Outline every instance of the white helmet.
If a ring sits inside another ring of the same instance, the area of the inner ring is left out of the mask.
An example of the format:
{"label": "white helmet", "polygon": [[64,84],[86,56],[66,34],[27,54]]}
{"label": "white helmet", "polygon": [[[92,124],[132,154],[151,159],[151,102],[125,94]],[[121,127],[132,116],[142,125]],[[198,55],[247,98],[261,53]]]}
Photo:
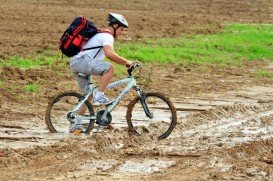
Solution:
{"label": "white helmet", "polygon": [[120,14],[114,13],[110,13],[108,16],[108,24],[110,25],[117,24],[122,27],[128,28],[128,23],[124,16],[123,16]]}

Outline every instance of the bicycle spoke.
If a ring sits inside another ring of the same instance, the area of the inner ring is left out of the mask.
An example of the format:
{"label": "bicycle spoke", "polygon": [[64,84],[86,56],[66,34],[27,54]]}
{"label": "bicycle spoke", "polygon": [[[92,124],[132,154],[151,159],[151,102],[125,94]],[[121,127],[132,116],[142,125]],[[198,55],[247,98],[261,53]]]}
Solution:
{"label": "bicycle spoke", "polygon": [[167,98],[160,94],[155,93],[153,94],[147,94],[146,104],[149,111],[152,115],[152,116],[153,117],[149,118],[144,111],[143,107],[139,98],[133,101],[132,102],[129,107],[127,115],[128,122],[129,128],[138,134],[142,134],[147,133],[152,136],[160,138],[160,139],[165,138],[170,134],[174,127],[176,123],[176,113],[175,109]]}
{"label": "bicycle spoke", "polygon": [[[68,133],[69,131],[70,126],[74,123],[75,119],[73,116],[70,116],[74,107],[78,104],[82,97],[80,94],[71,92],[69,93],[70,92],[66,93],[60,94],[58,96],[49,103],[46,114],[46,122],[50,131],[53,132],[63,132]],[[88,133],[92,130],[94,122],[93,120],[86,120],[84,119],[82,124],[83,128],[83,132]],[[87,114],[84,116],[90,117],[91,113],[93,115],[94,112],[91,104],[87,102],[84,103],[87,107]],[[73,114],[77,115],[77,112],[73,113]]]}

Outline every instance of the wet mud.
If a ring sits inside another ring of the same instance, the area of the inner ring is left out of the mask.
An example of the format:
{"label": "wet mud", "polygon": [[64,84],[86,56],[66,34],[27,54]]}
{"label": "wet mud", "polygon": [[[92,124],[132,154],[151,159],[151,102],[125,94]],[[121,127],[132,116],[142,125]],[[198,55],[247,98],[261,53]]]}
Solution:
{"label": "wet mud", "polygon": [[[89,135],[58,134],[50,133],[45,124],[44,117],[48,100],[60,91],[79,91],[74,77],[67,67],[57,71],[53,68],[43,67],[36,69],[26,70],[10,67],[1,67],[0,76],[1,85],[0,114],[0,180],[150,180],[273,180],[273,82],[272,78],[257,76],[256,71],[261,69],[272,71],[272,62],[265,60],[258,62],[244,61],[241,67],[223,67],[215,65],[182,65],[178,67],[174,64],[160,65],[155,63],[150,65],[154,70],[148,85],[143,86],[146,92],[161,92],[169,97],[177,110],[177,124],[171,135],[166,139],[160,141],[147,135],[137,136],[129,134],[126,119],[126,110],[129,103],[137,94],[131,91],[113,112],[112,130],[103,128],[97,133],[95,128]],[[230,22],[249,23],[272,23],[272,4],[271,0],[251,1],[167,1],[129,1],[125,3],[118,1],[105,1],[96,2],[82,0],[78,2],[66,1],[36,1],[32,0],[21,2],[11,0],[2,2],[0,6],[3,21],[0,30],[0,54],[1,58],[11,55],[23,56],[46,50],[55,50],[58,37],[74,15],[82,13],[92,18],[99,17],[97,21],[101,26],[108,11],[119,11],[125,15],[132,24],[123,41],[131,41],[143,38],[175,37],[183,33],[215,33]],[[29,92],[24,90],[25,85],[33,83],[39,86],[38,92]],[[109,96],[114,96],[115,92],[108,92]]]}

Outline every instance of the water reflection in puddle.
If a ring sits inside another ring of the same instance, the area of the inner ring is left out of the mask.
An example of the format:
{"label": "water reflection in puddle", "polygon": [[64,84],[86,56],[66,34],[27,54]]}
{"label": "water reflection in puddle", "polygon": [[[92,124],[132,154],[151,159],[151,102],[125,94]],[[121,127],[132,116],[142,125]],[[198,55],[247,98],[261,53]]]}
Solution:
{"label": "water reflection in puddle", "polygon": [[[175,161],[163,159],[159,160],[153,159],[146,159],[142,161],[136,160],[137,159],[133,159],[127,161],[123,164],[117,167],[117,171],[123,173],[139,173],[146,174],[158,172],[162,172],[167,168],[171,166],[175,165]],[[114,167],[118,165],[118,161],[114,159],[108,159],[106,160],[96,160],[86,164],[80,166],[80,169],[85,170],[91,171],[100,170],[105,171]]]}

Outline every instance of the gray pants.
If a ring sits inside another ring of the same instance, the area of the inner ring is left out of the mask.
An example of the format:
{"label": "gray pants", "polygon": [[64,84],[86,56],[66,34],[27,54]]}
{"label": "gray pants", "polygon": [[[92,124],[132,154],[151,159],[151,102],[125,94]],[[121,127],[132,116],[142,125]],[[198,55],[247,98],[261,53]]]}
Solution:
{"label": "gray pants", "polygon": [[[88,55],[83,55],[80,57],[73,57],[70,62],[70,67],[72,71],[76,74],[76,73],[83,73],[87,75],[92,75],[101,76],[107,72],[109,71],[110,65],[109,63],[103,60],[94,59]],[[82,93],[86,93],[90,91],[88,86],[86,85],[88,84],[87,79],[84,78],[77,75],[76,75],[78,84],[81,89],[84,92]]]}

